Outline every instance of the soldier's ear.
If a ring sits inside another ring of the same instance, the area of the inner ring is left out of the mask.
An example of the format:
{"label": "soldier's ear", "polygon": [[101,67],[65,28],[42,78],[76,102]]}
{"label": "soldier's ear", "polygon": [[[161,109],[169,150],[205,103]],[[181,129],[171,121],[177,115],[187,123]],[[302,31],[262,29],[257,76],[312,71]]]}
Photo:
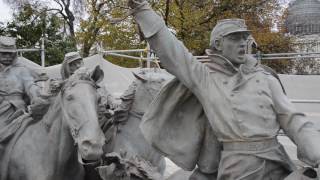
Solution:
{"label": "soldier's ear", "polygon": [[214,48],[219,51],[222,51],[222,39],[216,39],[214,42]]}

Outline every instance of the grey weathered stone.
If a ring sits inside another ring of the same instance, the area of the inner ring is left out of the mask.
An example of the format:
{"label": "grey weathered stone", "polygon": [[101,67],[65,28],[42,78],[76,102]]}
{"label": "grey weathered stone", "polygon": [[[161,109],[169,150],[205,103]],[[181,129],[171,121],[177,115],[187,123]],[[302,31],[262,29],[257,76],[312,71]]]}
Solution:
{"label": "grey weathered stone", "polygon": [[[59,179],[63,180],[72,179],[84,179],[84,173],[82,164],[84,160],[98,160],[102,154],[102,147],[105,143],[105,139],[98,122],[97,107],[97,100],[96,81],[103,77],[98,68],[92,74],[85,69],[80,68],[64,84],[62,89],[58,96],[53,101],[48,112],[41,121],[28,118],[28,114],[24,114],[26,117],[17,131],[6,148],[4,154],[0,154],[1,160],[1,180],[17,180],[21,179],[30,180],[52,180]],[[84,92],[87,96],[82,96]],[[7,168],[3,165],[9,165]]]}

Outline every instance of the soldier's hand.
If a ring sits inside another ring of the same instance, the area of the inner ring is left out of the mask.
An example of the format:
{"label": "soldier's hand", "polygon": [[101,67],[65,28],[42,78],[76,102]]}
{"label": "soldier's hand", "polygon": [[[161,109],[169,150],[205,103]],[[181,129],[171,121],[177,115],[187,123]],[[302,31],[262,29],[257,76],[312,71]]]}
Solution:
{"label": "soldier's hand", "polygon": [[145,3],[146,3],[146,0],[128,0],[128,3],[127,3],[130,8],[134,9],[140,6]]}
{"label": "soldier's hand", "polygon": [[50,102],[47,100],[40,98],[35,98],[30,106],[28,106],[28,110],[31,115],[34,119],[42,119],[42,118],[48,110],[49,106],[50,106]]}

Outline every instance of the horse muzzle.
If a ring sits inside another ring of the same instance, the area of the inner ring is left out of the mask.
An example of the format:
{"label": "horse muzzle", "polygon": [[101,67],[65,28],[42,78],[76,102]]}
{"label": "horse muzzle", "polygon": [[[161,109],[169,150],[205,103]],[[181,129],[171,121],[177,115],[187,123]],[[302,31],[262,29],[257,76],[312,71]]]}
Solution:
{"label": "horse muzzle", "polygon": [[100,160],[100,159],[103,154],[103,150],[102,148],[104,144],[104,140],[103,143],[98,142],[91,140],[85,140],[80,143],[79,142],[78,153],[80,154],[81,158],[87,161],[95,161]]}

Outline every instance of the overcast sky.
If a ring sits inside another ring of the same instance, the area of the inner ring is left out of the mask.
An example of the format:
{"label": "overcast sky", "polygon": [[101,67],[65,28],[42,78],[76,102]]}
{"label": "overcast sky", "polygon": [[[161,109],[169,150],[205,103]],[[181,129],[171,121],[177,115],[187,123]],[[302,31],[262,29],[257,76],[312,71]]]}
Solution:
{"label": "overcast sky", "polygon": [[4,3],[3,0],[0,0],[0,22],[6,22],[10,20],[12,16],[11,17],[12,11],[9,6]]}

